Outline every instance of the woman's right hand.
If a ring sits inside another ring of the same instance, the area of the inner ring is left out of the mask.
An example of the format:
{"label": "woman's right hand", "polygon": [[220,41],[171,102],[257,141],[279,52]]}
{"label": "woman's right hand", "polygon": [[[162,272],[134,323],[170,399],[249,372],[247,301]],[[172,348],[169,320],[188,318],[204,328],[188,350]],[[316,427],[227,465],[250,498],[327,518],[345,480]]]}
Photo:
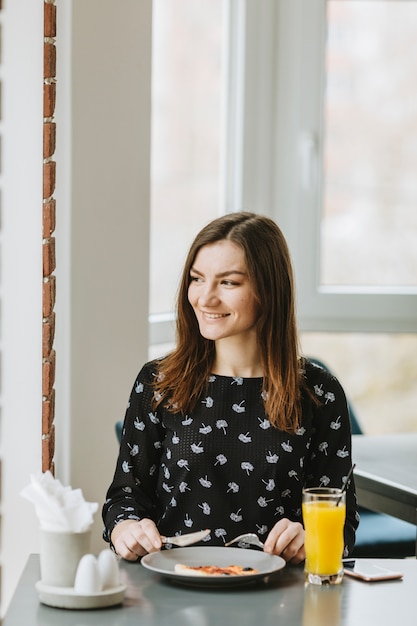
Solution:
{"label": "woman's right hand", "polygon": [[146,518],[139,521],[133,520],[124,520],[118,523],[114,528],[111,534],[111,542],[117,554],[126,560],[133,561],[146,554],[151,552],[155,552],[161,549],[162,545],[161,537],[154,522]]}

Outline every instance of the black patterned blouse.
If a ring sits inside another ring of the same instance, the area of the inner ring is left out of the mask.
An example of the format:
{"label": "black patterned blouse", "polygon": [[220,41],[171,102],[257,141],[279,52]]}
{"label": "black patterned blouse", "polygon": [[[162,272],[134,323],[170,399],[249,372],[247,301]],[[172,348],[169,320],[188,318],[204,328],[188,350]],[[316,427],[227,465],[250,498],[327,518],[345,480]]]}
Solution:
{"label": "black patterned blouse", "polygon": [[[193,413],[185,416],[170,413],[161,406],[156,410],[152,409],[153,390],[149,384],[158,373],[158,361],[153,361],[143,367],[134,384],[126,413],[116,470],[103,507],[104,537],[107,542],[116,523],[126,519],[152,518],[161,534],[169,536],[210,528],[212,533],[205,540],[206,545],[221,545],[243,532],[256,532],[262,541],[277,521],[284,517],[302,522],[301,495],[303,486],[321,486],[342,487],[351,466],[351,436],[349,416],[344,391],[337,380],[322,368],[307,362],[304,374],[309,388],[313,390],[321,402],[317,407],[311,398],[304,396],[302,424],[295,434],[289,434],[272,427],[265,413],[261,396],[262,378],[236,378],[214,375],[210,377],[208,390]],[[345,556],[352,550],[358,521],[353,480],[347,492],[347,512],[345,528]]]}

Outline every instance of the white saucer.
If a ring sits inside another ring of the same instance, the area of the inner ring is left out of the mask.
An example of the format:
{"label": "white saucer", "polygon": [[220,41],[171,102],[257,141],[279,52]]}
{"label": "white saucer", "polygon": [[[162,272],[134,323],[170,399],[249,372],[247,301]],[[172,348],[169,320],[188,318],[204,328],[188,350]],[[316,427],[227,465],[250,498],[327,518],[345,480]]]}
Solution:
{"label": "white saucer", "polygon": [[38,581],[35,586],[38,592],[40,602],[52,607],[70,609],[91,609],[116,605],[122,602],[127,585],[119,585],[116,587],[110,588],[96,594],[87,595],[83,595],[76,593],[73,587],[56,587],[43,584],[42,581]]}

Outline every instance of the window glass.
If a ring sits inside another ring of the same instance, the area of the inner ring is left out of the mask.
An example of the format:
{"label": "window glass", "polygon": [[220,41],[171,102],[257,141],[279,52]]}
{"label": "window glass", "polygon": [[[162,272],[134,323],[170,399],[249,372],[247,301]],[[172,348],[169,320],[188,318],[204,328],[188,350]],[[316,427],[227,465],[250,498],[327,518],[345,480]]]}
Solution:
{"label": "window glass", "polygon": [[398,432],[415,432],[417,427],[416,421],[417,389],[415,382],[417,378],[417,336],[403,334],[303,333],[301,339],[303,354],[321,360],[339,379],[353,408],[363,430],[367,434],[378,434]]}
{"label": "window glass", "polygon": [[153,0],[152,132],[151,193],[150,314],[157,314],[172,311],[180,274],[186,253],[192,240],[199,229],[219,214],[222,104],[223,91],[224,23],[223,0]]}
{"label": "window glass", "polygon": [[322,195],[323,211],[322,220],[321,285],[350,285],[384,287],[417,287],[417,281],[417,108],[417,49],[415,42],[417,27],[417,1],[344,1],[327,1],[326,79],[324,107],[324,135],[323,156],[324,178]]}

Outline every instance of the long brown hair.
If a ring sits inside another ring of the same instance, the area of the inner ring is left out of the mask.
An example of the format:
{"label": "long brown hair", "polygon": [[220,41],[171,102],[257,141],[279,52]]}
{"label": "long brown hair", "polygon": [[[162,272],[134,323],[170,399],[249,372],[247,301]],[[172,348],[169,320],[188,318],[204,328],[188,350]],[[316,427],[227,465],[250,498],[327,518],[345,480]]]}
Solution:
{"label": "long brown hair", "polygon": [[155,395],[157,404],[163,403],[173,411],[183,414],[191,412],[204,392],[214,359],[215,344],[200,334],[196,317],[188,299],[188,289],[190,282],[190,272],[198,252],[203,246],[223,240],[232,241],[243,249],[250,281],[260,305],[260,315],[257,325],[257,337],[264,374],[263,390],[265,409],[272,425],[282,430],[294,432],[299,424],[301,416],[301,391],[302,379],[298,357],[298,340],[295,315],[294,288],[293,272],[288,247],[282,232],[274,221],[268,217],[246,212],[226,214],[211,222],[199,232],[191,246],[184,267],[177,299],[176,348],[160,362],[160,373],[155,382]]}

